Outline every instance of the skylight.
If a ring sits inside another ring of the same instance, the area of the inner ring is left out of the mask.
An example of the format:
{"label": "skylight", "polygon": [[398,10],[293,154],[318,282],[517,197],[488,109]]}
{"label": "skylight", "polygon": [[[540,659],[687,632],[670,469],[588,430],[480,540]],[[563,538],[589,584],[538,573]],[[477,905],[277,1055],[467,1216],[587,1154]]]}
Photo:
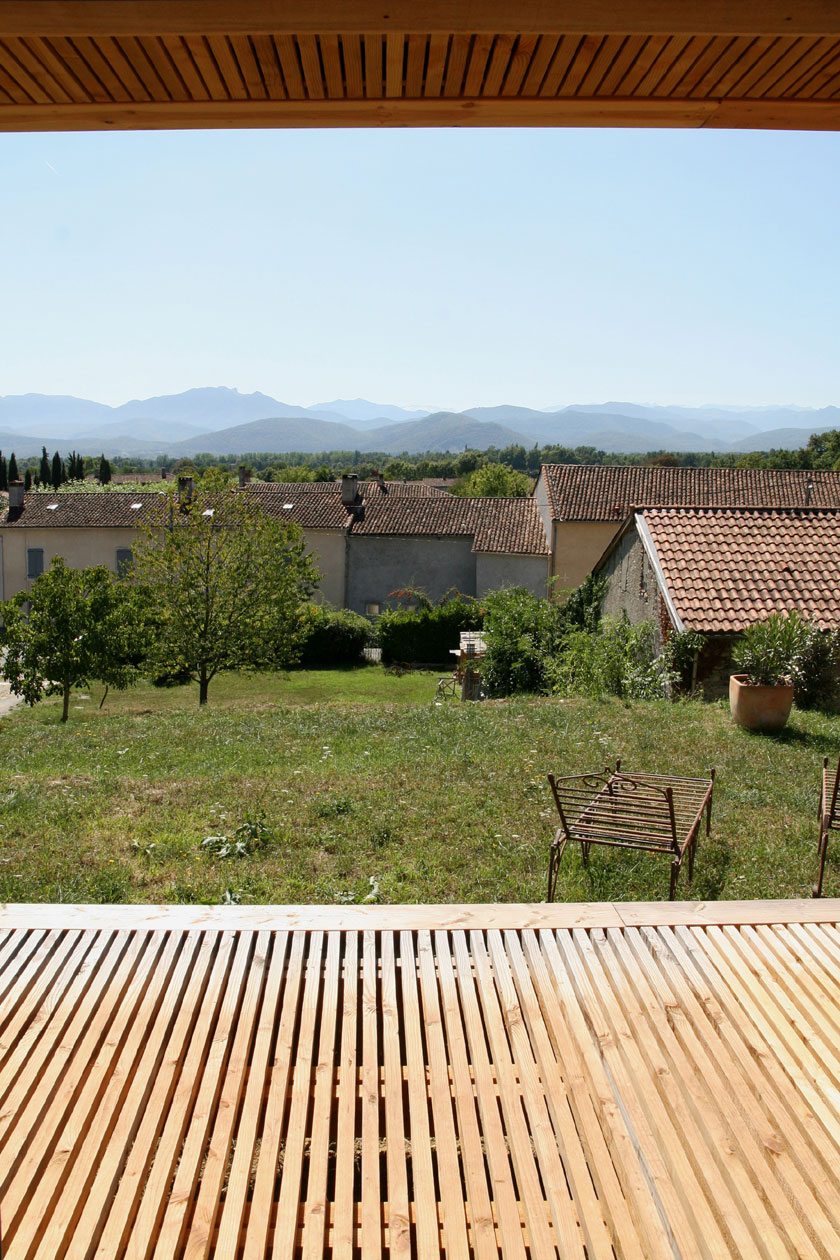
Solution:
{"label": "skylight", "polygon": [[138,510],[142,508],[143,504],[140,502],[136,502],[131,504],[131,510]]}
{"label": "skylight", "polygon": [[294,507],[294,503],[286,503],[282,506],[284,510],[290,510]]}
{"label": "skylight", "polygon": [[57,503],[54,503],[47,505],[47,510],[53,511],[57,510],[57,509],[59,505]]}

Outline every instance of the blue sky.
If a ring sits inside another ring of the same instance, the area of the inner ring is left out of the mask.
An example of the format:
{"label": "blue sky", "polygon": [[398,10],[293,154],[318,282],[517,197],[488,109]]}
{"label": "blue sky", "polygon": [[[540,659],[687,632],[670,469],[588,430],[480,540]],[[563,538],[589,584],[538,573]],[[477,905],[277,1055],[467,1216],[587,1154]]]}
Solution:
{"label": "blue sky", "polygon": [[840,135],[803,133],[466,129],[0,135],[0,393],[69,393],[111,403],[203,385],[226,385],[305,405],[342,397],[450,409],[510,402],[536,407],[619,400],[655,403],[840,404]]}

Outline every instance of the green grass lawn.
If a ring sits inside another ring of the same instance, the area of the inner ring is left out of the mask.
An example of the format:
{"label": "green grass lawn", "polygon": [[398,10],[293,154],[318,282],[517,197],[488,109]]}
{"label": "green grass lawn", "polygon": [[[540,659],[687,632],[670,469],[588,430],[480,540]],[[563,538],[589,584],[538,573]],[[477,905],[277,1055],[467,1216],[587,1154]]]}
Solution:
{"label": "green grass lawn", "polygon": [[[543,899],[548,850],[556,815],[544,775],[596,768],[620,755],[625,770],[717,775],[711,842],[701,834],[693,886],[682,872],[679,897],[734,898],[808,896],[815,873],[817,796],[822,756],[840,752],[840,717],[794,712],[788,729],[776,738],[751,735],[733,725],[723,704],[540,699],[434,705],[436,675],[389,676],[377,667],[355,671],[300,672],[284,676],[226,676],[211,685],[209,706],[199,711],[196,688],[142,688],[110,697],[99,711],[100,690],[72,700],[70,721],[62,727],[57,700],[0,718],[0,897],[11,901],[148,902],[342,903],[375,894],[381,902],[531,901]],[[565,857],[557,897],[568,900],[663,899],[668,895],[668,858],[595,849],[587,872],[576,849]],[[229,835],[242,823],[264,823],[270,836],[246,856],[222,858],[201,845],[208,835]],[[825,892],[840,895],[840,859],[830,847]]]}

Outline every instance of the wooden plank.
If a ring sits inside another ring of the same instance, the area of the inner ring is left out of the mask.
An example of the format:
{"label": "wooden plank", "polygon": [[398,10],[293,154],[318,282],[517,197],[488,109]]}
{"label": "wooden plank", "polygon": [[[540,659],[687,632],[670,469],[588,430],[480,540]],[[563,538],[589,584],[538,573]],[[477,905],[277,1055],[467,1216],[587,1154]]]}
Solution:
{"label": "wooden plank", "polygon": [[429,39],[428,56],[424,89],[424,95],[426,99],[440,97],[442,90],[449,46],[449,38],[445,35],[433,33]]}
{"label": "wooden plank", "polygon": [[320,1028],[317,1059],[314,1068],[314,1086],[312,1116],[308,1126],[309,1148],[309,1161],[303,1217],[303,1260],[320,1260],[326,1249],[328,1205],[327,1194],[328,1166],[331,1126],[331,1112],[334,1089],[334,1052],[342,937],[337,933],[329,933],[327,939],[327,949],[324,982],[318,1000],[320,1008]]}
{"label": "wooden plank", "polygon": [[[116,1197],[123,1195],[123,1183],[130,1184],[131,1176],[124,1176],[130,1155],[136,1159],[144,1149],[141,1129],[151,1115],[156,1118],[160,1113],[160,1076],[166,1074],[166,1058],[177,1053],[179,1025],[183,1026],[184,1016],[181,1004],[185,999],[190,1016],[188,984],[197,967],[201,970],[200,954],[202,939],[199,933],[189,933],[183,941],[178,940],[179,934],[173,934],[173,940],[181,949],[176,968],[167,986],[165,997],[142,1047],[142,1057],[133,1075],[126,1095],[114,1119],[106,1150],[95,1162],[94,1177],[85,1202],[78,1204],[80,1213],[74,1236],[83,1241],[88,1253],[97,1246]],[[205,941],[203,949],[209,959],[212,949]]]}
{"label": "wooden plank", "polygon": [[307,97],[311,100],[323,100],[326,94],[319,52],[318,42],[314,35],[301,35],[296,41],[302,74]]}
{"label": "wooden plank", "polygon": [[406,1078],[408,1093],[408,1109],[415,1232],[411,1253],[421,1260],[431,1260],[440,1254],[437,1203],[438,1198],[432,1164],[426,1060],[421,1023],[416,960],[412,933],[405,931],[400,934],[400,963],[402,1014],[402,1028],[405,1044]]}
{"label": "wooden plank", "polygon": [[513,41],[513,48],[508,60],[507,68],[500,89],[503,96],[517,96],[523,88],[526,78],[536,58],[540,42],[539,37],[532,35],[523,35],[515,37],[511,37]]}
{"label": "wooden plank", "polygon": [[273,1217],[275,1186],[283,1138],[288,1089],[294,1066],[295,1033],[302,990],[302,979],[307,938],[305,933],[297,932],[292,938],[291,949],[284,979],[281,1010],[273,1059],[270,1068],[266,1103],[247,1228],[244,1241],[244,1260],[265,1260]]}
{"label": "wooden plank", "polygon": [[[129,1260],[147,1260],[157,1246],[161,1224],[167,1208],[169,1191],[202,1082],[202,1074],[219,1011],[225,998],[227,973],[236,945],[234,934],[226,933],[217,940],[212,973],[202,993],[197,1016],[193,1007],[186,1043],[181,1045],[182,1057],[172,1065],[164,1080],[169,1096],[169,1105],[165,1115],[153,1117],[160,1127],[150,1166],[144,1170],[147,1178],[144,1186],[141,1179],[140,1159],[134,1161],[134,1150],[120,1187],[120,1196],[125,1191],[134,1210],[135,1195],[143,1195],[132,1220],[125,1221],[113,1208],[96,1253],[99,1260],[118,1253],[114,1251],[116,1234]],[[142,1138],[149,1140],[147,1131]]]}
{"label": "wooden plank", "polygon": [[[186,83],[179,73],[167,48],[161,39],[147,39],[142,42],[142,51],[157,76],[163,84],[169,97],[173,101],[182,102],[192,100],[192,95]],[[202,93],[202,99],[206,98],[206,92],[197,76],[195,76]],[[194,70],[190,59],[190,67]]]}
{"label": "wooden plank", "polygon": [[270,100],[286,100],[286,92],[274,42],[271,36],[265,36],[257,35],[250,41],[264,85],[264,92]]}
{"label": "wooden plank", "polygon": [[463,95],[467,97],[479,97],[482,93],[482,87],[493,44],[493,38],[487,35],[477,35],[470,41],[463,87]]}
{"label": "wooden plank", "polygon": [[380,1094],[378,1032],[379,1016],[377,941],[373,930],[364,932],[363,945],[361,1120],[361,1219],[360,1242],[362,1255],[374,1259],[382,1254],[383,1232],[380,1184]]}
{"label": "wooden plank", "polygon": [[249,100],[250,94],[247,88],[237,59],[228,38],[217,36],[210,36],[207,41],[207,45],[215,63],[216,68],[225,87],[228,98],[234,100]]}
{"label": "wooden plank", "polygon": [[471,43],[471,36],[460,34],[452,37],[450,41],[443,90],[443,97],[448,98],[457,98],[461,96],[463,81]]}
{"label": "wooden plank", "polygon": [[[361,31],[377,28],[416,30],[419,24],[434,30],[498,31],[509,29],[511,12],[508,0],[394,0],[385,14],[376,0],[355,0],[350,11],[344,0],[239,0],[233,9],[227,0],[142,0],[73,0],[2,0],[0,7],[0,34],[106,34],[319,32],[342,29]],[[582,33],[795,34],[840,34],[840,14],[833,0],[812,0],[794,7],[782,0],[743,0],[735,7],[730,0],[684,0],[676,7],[671,0],[565,0],[561,20],[553,0],[517,0],[516,23],[519,31],[536,33],[559,28]]]}
{"label": "wooden plank", "polygon": [[[446,932],[435,932],[434,955],[437,961],[438,979],[452,1079],[466,1195],[466,1204],[473,1250],[477,1260],[492,1260],[499,1256],[490,1196],[492,1188],[502,1232],[504,1255],[524,1260],[525,1252],[518,1223],[519,1215],[512,1188],[494,1149],[488,1160],[491,1182],[489,1187],[485,1173],[483,1143],[468,1056],[467,1042],[457,990],[449,940]],[[425,992],[433,982],[432,965],[430,960],[425,962]],[[511,1222],[511,1228],[505,1232],[503,1221]],[[485,1104],[489,1105],[489,1099],[482,1098],[479,1109]]]}
{"label": "wooden plank", "polygon": [[[467,1236],[466,1204],[462,1188],[458,1144],[456,1135],[450,1074],[444,1035],[434,956],[430,934],[424,930],[418,934],[417,947],[419,976],[422,999],[422,1024],[426,1039],[430,1095],[435,1143],[435,1156],[441,1200],[445,1251],[448,1260],[468,1260],[470,1252]],[[477,1231],[475,1255],[497,1254],[494,1241],[491,1254],[486,1243],[493,1230],[487,1202],[488,1217],[481,1232]]]}
{"label": "wooden plank", "polygon": [[[500,1160],[509,1158],[513,1168],[531,1251],[541,1257],[557,1256],[557,1247],[553,1238],[547,1208],[535,1169],[527,1130],[510,1058],[498,1035],[498,1010],[493,1010],[493,998],[480,977],[473,978],[471,954],[465,933],[453,933],[453,942],[460,999],[464,1014],[479,1103],[485,1095],[493,1099],[481,1113],[488,1159],[491,1163],[491,1175],[498,1176],[492,1169],[491,1151]],[[484,1045],[487,1012],[495,1016],[494,1025],[496,1036],[490,1035],[493,1068],[499,1085],[499,1102],[495,1099],[490,1065]],[[498,1214],[503,1241],[510,1229]],[[471,932],[470,944],[475,951],[478,938]],[[498,1112],[500,1106],[503,1126]]]}
{"label": "wooden plank", "polygon": [[42,104],[57,101],[67,102],[71,99],[60,84],[36,61],[25,44],[20,40],[9,39],[0,44],[0,68],[3,72],[4,80],[8,77],[15,83],[19,93],[10,99],[29,100]]}
{"label": "wooden plank", "polygon": [[364,98],[364,82],[362,64],[362,49],[360,36],[354,33],[342,32],[340,37],[347,97],[352,100],[360,100]]}
{"label": "wooden plank", "polygon": [[361,906],[296,906],[80,905],[33,903],[8,903],[0,906],[0,928],[32,930],[116,930],[121,927],[148,930],[200,930],[204,931],[279,930],[292,931],[467,930],[471,928],[531,930],[632,926],[819,923],[840,924],[840,898],[786,900],[641,902],[517,903]]}
{"label": "wooden plank", "polygon": [[328,35],[320,37],[319,44],[326,88],[326,94],[329,99],[342,99],[345,94],[342,66],[340,43],[338,35]]}
{"label": "wooden plank", "polygon": [[377,32],[365,32],[362,37],[364,53],[364,63],[365,95],[367,100],[379,100],[383,95],[383,39],[381,34]]}
{"label": "wooden plank", "polygon": [[424,75],[428,37],[424,35],[412,34],[407,39],[405,94],[409,97],[418,98],[423,97],[424,87]]}
{"label": "wooden plank", "polygon": [[[725,1181],[742,1203],[743,1218],[753,1232],[752,1249],[758,1254],[788,1255],[787,1236],[799,1256],[818,1255],[813,1236],[823,1224],[821,1209],[750,1095],[733,1099],[737,1092],[724,1067],[727,1058],[718,1046],[709,1054],[699,1030],[657,968],[647,966],[647,950],[637,941],[633,953],[623,934],[608,933],[609,947],[599,946],[597,933],[594,942],[607,970],[617,957],[631,985],[614,986],[637,1029],[641,1018],[650,1027],[669,1060],[671,1072],[700,1128],[709,1135],[709,1156],[702,1156],[693,1143],[688,1146],[694,1160],[707,1171],[710,1160],[717,1160]],[[778,1192],[780,1187],[789,1192],[792,1202]],[[632,1006],[627,997],[631,987],[634,995]],[[739,1244],[739,1254],[744,1254],[745,1243]],[[733,1216],[727,1215],[726,1224],[733,1223]],[[726,1157],[731,1149],[737,1158]],[[808,1218],[808,1232],[802,1222]],[[717,1194],[712,1202],[721,1203]]]}
{"label": "wooden plank", "polygon": [[395,948],[393,932],[384,931],[380,939],[381,961],[381,982],[380,1007],[382,1023],[382,1056],[384,1068],[384,1105],[388,1212],[387,1241],[389,1257],[411,1257],[411,1237],[406,1160],[407,1142],[403,1104],[403,1072],[400,1045],[400,1020],[397,1002]]}
{"label": "wooden plank", "polygon": [[[177,1254],[195,1204],[207,1158],[214,1164],[220,1159],[225,1167],[227,1152],[208,1150],[208,1139],[224,1082],[225,1067],[232,1047],[242,1054],[241,1044],[232,1032],[239,1021],[240,1007],[248,973],[252,940],[249,934],[240,934],[235,941],[230,969],[225,978],[223,999],[201,1062],[199,1086],[189,1111],[189,1120],[179,1155],[174,1179],[162,1219],[154,1232],[154,1260],[166,1260]],[[211,1228],[206,1219],[208,1205],[199,1197],[205,1219],[198,1222],[197,1254],[202,1254]]]}
{"label": "wooden plank", "polygon": [[96,1176],[120,1159],[120,1141],[113,1133],[120,1111],[144,1056],[183,943],[182,934],[170,934],[168,938],[154,940],[131,977],[131,984],[108,1031],[106,1043],[97,1054],[70,1116],[62,1125],[61,1144],[38,1179],[38,1194],[15,1237],[15,1247],[24,1250],[40,1238],[34,1257],[49,1260],[63,1254],[74,1233],[88,1245],[98,1233],[98,1221],[93,1234],[76,1232],[76,1225]]}
{"label": "wooden plank", "polygon": [[223,102],[230,100],[230,94],[218,66],[213,52],[206,38],[186,36],[183,40],[183,46],[191,58],[209,97],[212,101]]}
{"label": "wooden plank", "polygon": [[309,934],[305,981],[299,1027],[294,1052],[294,1070],[288,1124],[286,1130],[277,1214],[271,1253],[273,1260],[292,1260],[296,1249],[300,1224],[300,1196],[304,1162],[316,1024],[318,1016],[324,934],[318,931]]}
{"label": "wooden plank", "polygon": [[185,42],[179,38],[161,39],[161,48],[189,95],[189,103],[210,101],[211,96],[197,68],[190,51]]}
{"label": "wooden plank", "polygon": [[341,1027],[337,1108],[333,1237],[332,1260],[352,1260],[356,1242],[356,1216],[354,1192],[355,1166],[356,1111],[358,1093],[357,1029],[358,1025],[359,962],[358,933],[351,932],[346,935],[344,944]]}
{"label": "wooden plank", "polygon": [[390,98],[400,98],[403,94],[403,69],[406,39],[403,34],[396,32],[390,32],[386,35],[385,44],[385,97]]}

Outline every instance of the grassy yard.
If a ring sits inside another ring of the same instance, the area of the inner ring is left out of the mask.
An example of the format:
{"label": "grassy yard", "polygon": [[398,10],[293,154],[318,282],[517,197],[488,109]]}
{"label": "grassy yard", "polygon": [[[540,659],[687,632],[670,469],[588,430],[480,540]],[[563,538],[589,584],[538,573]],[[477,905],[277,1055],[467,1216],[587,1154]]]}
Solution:
{"label": "grassy yard", "polygon": [[[686,703],[532,699],[466,705],[454,700],[434,705],[435,676],[391,677],[373,669],[219,679],[211,688],[209,706],[199,712],[195,688],[138,688],[98,705],[101,692],[73,699],[68,725],[61,725],[57,701],[0,717],[0,900],[147,902],[339,903],[374,896],[382,902],[530,901],[543,899],[548,848],[556,821],[545,772],[570,773],[603,765],[620,754],[624,769],[701,774],[714,765],[718,771],[711,842],[701,834],[693,887],[682,872],[678,896],[700,898],[807,897],[815,874],[817,793],[822,756],[840,752],[840,717],[795,712],[785,733],[774,738],[751,735],[732,725],[726,706]],[[576,849],[563,860],[558,896],[567,900],[661,899],[667,896],[669,865],[667,858],[595,849],[587,873]],[[201,844],[209,835],[228,836],[243,822],[269,833],[248,856],[223,858]],[[830,847],[825,892],[840,895],[840,859]]]}

